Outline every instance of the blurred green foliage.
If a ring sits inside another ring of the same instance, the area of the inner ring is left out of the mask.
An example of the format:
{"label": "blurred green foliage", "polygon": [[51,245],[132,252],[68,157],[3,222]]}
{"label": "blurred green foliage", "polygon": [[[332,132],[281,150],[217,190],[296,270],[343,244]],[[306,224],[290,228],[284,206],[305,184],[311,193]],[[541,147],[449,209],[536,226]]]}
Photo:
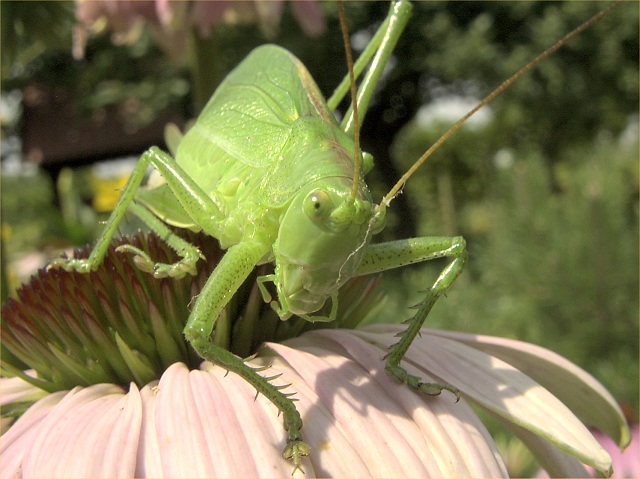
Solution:
{"label": "blurred green foliage", "polygon": [[27,77],[34,74],[33,68],[43,57],[59,52],[63,52],[68,54],[71,40],[73,9],[73,2],[39,2],[10,1],[0,4],[1,37],[2,47],[1,55],[2,77],[3,81],[16,76]]}
{"label": "blurred green foliage", "polygon": [[[513,337],[547,346],[588,369],[609,387],[617,398],[635,407],[638,403],[638,20],[639,3],[630,1],[561,49],[490,105],[491,121],[459,131],[409,182],[401,195],[394,200],[384,239],[417,235],[464,234],[471,254],[465,272],[429,318],[426,325]],[[607,4],[599,2],[573,1],[565,2],[416,2],[414,15],[395,53],[395,65],[385,75],[362,130],[363,147],[377,158],[368,182],[378,199],[446,128],[442,122],[427,122],[416,112],[431,101],[459,97],[480,99],[552,43]],[[88,109],[135,97],[142,118],[149,118],[173,101],[180,103],[188,114],[194,110],[185,100],[193,91],[193,80],[183,66],[168,61],[145,34],[132,47],[112,46],[107,35],[90,40],[83,62],[70,59],[71,6],[60,2],[1,2],[3,89],[17,88],[35,79],[75,88],[77,100]],[[304,36],[287,7],[284,11],[279,36],[273,40],[300,57],[327,96],[347,72],[334,3],[326,3],[328,32],[319,39]],[[220,25],[211,39],[199,45],[217,67],[204,80],[211,91],[226,72],[264,39],[254,26]],[[437,264],[391,272],[387,286],[392,297],[384,320],[403,320],[408,314],[407,306],[437,273]],[[388,12],[387,2],[346,2],[346,13],[355,40],[366,39]],[[43,22],[42,18],[55,10],[65,20]],[[15,200],[18,210],[30,200],[23,196]],[[9,217],[3,189],[3,218]],[[30,16],[37,3],[40,14]],[[11,19],[21,15],[22,26]]]}
{"label": "blurred green foliage", "polygon": [[98,35],[89,42],[83,59],[77,61],[71,56],[74,3],[62,1],[12,1],[0,2],[2,25],[2,90],[7,91],[23,88],[33,82],[71,91],[80,115],[88,117],[99,109],[112,105],[118,105],[126,126],[133,131],[150,123],[171,105],[183,109],[188,108],[189,81],[186,72],[167,58],[154,42],[148,32],[141,35],[137,42],[131,45],[113,46],[108,34]]}

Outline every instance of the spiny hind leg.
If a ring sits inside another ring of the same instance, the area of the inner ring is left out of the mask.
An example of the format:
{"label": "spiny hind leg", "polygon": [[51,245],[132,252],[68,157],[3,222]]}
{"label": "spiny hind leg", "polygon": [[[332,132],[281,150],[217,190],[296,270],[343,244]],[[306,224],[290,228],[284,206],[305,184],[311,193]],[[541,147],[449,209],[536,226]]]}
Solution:
{"label": "spiny hind leg", "polygon": [[433,396],[440,394],[444,389],[452,392],[459,400],[460,394],[458,389],[450,385],[424,382],[420,377],[409,374],[400,364],[411,344],[420,331],[428,314],[439,297],[446,292],[461,273],[467,258],[466,243],[462,237],[424,237],[371,245],[366,252],[357,274],[369,274],[409,264],[445,257],[452,259],[428,291],[425,298],[419,305],[415,315],[405,323],[409,324],[406,330],[400,334],[398,342],[391,346],[390,351],[387,355],[385,368],[386,372],[399,382],[405,383],[415,390],[422,394]]}
{"label": "spiny hind leg", "polygon": [[310,447],[303,441],[301,429],[303,425],[301,417],[290,394],[281,392],[287,386],[278,386],[271,383],[276,377],[263,377],[259,373],[263,368],[253,369],[240,358],[226,349],[223,344],[216,344],[211,336],[221,312],[229,300],[266,252],[270,246],[257,243],[239,243],[230,248],[216,267],[198,296],[184,330],[185,337],[202,358],[220,366],[239,375],[273,403],[282,414],[284,427],[287,433],[287,439],[283,457],[293,463],[294,469],[299,469],[303,458],[310,454]]}
{"label": "spiny hind leg", "polygon": [[190,340],[191,344],[201,357],[227,370],[237,374],[254,387],[258,393],[263,395],[273,403],[283,415],[283,425],[287,435],[286,444],[281,456],[292,463],[294,467],[293,474],[295,470],[300,469],[303,458],[309,456],[311,452],[310,446],[303,441],[302,430],[303,424],[300,414],[295,405],[295,399],[290,397],[295,393],[285,393],[281,391],[290,385],[275,385],[271,382],[280,375],[265,377],[259,374],[262,368],[252,368],[240,358],[227,350],[212,343],[209,339],[202,337],[194,337],[191,331],[185,329],[185,333]]}

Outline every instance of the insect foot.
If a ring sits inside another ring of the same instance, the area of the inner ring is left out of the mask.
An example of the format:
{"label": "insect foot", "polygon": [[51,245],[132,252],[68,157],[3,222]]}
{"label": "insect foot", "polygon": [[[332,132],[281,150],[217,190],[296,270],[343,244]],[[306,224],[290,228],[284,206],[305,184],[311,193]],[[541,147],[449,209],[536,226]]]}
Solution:
{"label": "insect foot", "polygon": [[300,466],[301,460],[305,457],[309,456],[311,452],[310,446],[301,440],[293,440],[288,443],[284,450],[282,455],[284,459],[288,460],[292,462],[294,466],[292,473],[292,475],[295,474],[296,470],[300,470],[304,475],[304,472]]}
{"label": "insect foot", "polygon": [[460,399],[461,395],[459,389],[453,386],[447,384],[433,383],[425,383],[420,381],[415,389],[419,392],[426,395],[433,396],[439,395],[444,389],[454,394],[456,398],[457,403]]}
{"label": "insect foot", "polygon": [[456,398],[456,402],[460,401],[461,394],[458,388],[451,385],[436,383],[429,383],[423,382],[421,378],[417,376],[409,374],[405,369],[397,365],[387,364],[385,367],[385,371],[393,378],[400,383],[405,383],[414,390],[421,394],[429,396],[439,396],[444,389],[454,394]]}
{"label": "insect foot", "polygon": [[51,261],[50,261],[46,268],[48,271],[52,269],[56,269],[61,268],[69,272],[75,271],[81,273],[87,273],[91,271],[93,266],[91,262],[87,259],[61,258],[57,258]]}
{"label": "insect foot", "polygon": [[179,279],[183,278],[187,274],[194,276],[197,274],[196,264],[201,255],[199,254],[187,254],[179,261],[173,264],[163,263],[156,263],[143,251],[131,245],[122,245],[116,249],[117,252],[134,253],[133,261],[141,271],[151,274],[156,278],[164,278],[169,277]]}

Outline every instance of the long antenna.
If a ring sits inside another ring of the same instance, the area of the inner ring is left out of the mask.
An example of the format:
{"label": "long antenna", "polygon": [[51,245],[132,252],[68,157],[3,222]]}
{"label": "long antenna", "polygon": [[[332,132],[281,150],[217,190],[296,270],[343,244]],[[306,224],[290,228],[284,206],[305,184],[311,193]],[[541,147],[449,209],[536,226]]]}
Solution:
{"label": "long antenna", "polygon": [[342,0],[338,0],[338,4],[339,16],[345,50],[348,69],[350,80],[350,94],[352,101],[354,124],[353,132],[354,134],[354,172],[353,185],[351,193],[350,200],[353,204],[357,195],[359,186],[361,161],[360,148],[360,133],[357,103],[357,92],[353,67],[353,60]]}
{"label": "long antenna", "polygon": [[524,67],[505,81],[470,111],[458,121],[435,142],[414,164],[400,179],[389,192],[381,201],[381,205],[388,206],[409,179],[422,164],[450,137],[475,113],[491,101],[505,90],[513,83],[540,63],[556,51],[567,42],[600,20],[614,9],[620,6],[624,0],[619,0],[614,3],[582,24],[559,40]]}

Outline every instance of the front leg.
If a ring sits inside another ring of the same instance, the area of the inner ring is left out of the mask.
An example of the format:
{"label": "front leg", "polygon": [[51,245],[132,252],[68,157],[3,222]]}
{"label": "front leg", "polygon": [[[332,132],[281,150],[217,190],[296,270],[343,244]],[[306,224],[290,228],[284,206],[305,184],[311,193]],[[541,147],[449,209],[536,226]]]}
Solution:
{"label": "front leg", "polygon": [[433,383],[426,383],[417,376],[409,374],[400,364],[405,354],[422,327],[427,316],[438,298],[447,291],[455,280],[461,273],[467,258],[466,241],[461,237],[427,237],[416,238],[372,245],[366,251],[358,271],[358,275],[374,273],[410,264],[443,257],[452,258],[451,262],[446,266],[429,290],[425,298],[418,306],[416,314],[407,321],[408,327],[400,337],[399,341],[392,346],[386,357],[385,371],[401,383],[405,383],[420,393],[428,395],[439,395],[443,389],[454,393],[459,400],[460,393],[456,388],[450,385]]}
{"label": "front leg", "polygon": [[77,271],[83,273],[96,270],[102,262],[107,252],[109,245],[117,230],[124,216],[143,180],[147,169],[150,163],[150,157],[148,152],[141,156],[134,168],[126,184],[122,190],[116,205],[107,221],[106,226],[97,241],[89,257],[85,259],[68,258],[57,258],[50,262],[47,268],[61,268],[67,271]]}
{"label": "front leg", "polygon": [[68,271],[77,271],[83,273],[96,270],[102,262],[110,244],[126,212],[130,210],[162,238],[180,255],[181,260],[174,264],[156,264],[143,252],[130,246],[122,246],[117,250],[134,253],[136,263],[142,270],[153,274],[157,277],[183,277],[186,273],[195,274],[195,265],[202,256],[198,250],[175,234],[148,209],[135,202],[135,197],[144,178],[147,168],[151,165],[160,171],[176,198],[196,225],[209,234],[216,233],[217,223],[212,219],[219,210],[218,205],[182,169],[174,159],[156,147],[152,147],[140,157],[119,197],[118,201],[92,251],[88,259],[60,258],[51,261],[48,268],[62,268]]}
{"label": "front leg", "polygon": [[310,454],[310,448],[302,439],[302,420],[290,395],[281,392],[282,387],[273,385],[270,378],[263,377],[240,358],[226,349],[223,344],[216,344],[211,337],[216,322],[222,310],[269,248],[257,243],[240,243],[229,248],[201,291],[187,322],[184,332],[187,339],[202,358],[237,374],[247,381],[274,404],[283,415],[284,428],[287,432],[287,443],[283,453],[284,458],[293,462],[294,470],[300,468],[301,460]]}

